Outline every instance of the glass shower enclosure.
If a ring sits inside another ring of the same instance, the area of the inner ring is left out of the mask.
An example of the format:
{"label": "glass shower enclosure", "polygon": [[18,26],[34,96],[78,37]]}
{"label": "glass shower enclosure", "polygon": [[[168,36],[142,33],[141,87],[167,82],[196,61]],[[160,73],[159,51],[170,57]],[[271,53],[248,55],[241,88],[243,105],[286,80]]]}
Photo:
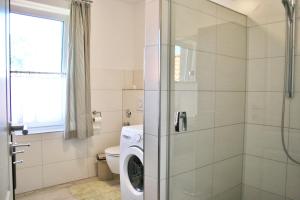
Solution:
{"label": "glass shower enclosure", "polygon": [[[300,166],[291,161],[284,152],[281,140],[281,125],[285,75],[286,19],[285,10],[280,0],[235,1],[241,6],[245,6],[247,16],[207,0],[170,0],[161,2],[162,32],[168,30],[168,36],[162,35],[162,53],[161,60],[168,59],[168,85],[166,91],[169,125],[166,144],[167,153],[166,174],[166,199],[175,200],[280,200],[300,200]],[[284,137],[288,151],[296,159],[300,160],[300,81],[299,57],[300,43],[296,43],[295,70],[295,91],[293,99],[285,98],[285,106]],[[297,38],[300,33],[296,29],[295,34]],[[162,147],[164,140],[160,140]]]}

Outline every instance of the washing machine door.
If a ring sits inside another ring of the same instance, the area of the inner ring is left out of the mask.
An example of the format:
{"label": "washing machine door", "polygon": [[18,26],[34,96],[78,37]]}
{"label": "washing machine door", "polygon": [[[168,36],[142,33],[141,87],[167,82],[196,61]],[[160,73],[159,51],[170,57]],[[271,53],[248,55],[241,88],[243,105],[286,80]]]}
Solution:
{"label": "washing machine door", "polygon": [[143,181],[144,173],[143,156],[143,152],[139,147],[133,146],[126,149],[126,152],[124,152],[124,160],[123,169],[124,176],[125,186],[130,196],[134,197],[134,200],[137,197],[141,197],[143,196],[144,186],[144,179]]}

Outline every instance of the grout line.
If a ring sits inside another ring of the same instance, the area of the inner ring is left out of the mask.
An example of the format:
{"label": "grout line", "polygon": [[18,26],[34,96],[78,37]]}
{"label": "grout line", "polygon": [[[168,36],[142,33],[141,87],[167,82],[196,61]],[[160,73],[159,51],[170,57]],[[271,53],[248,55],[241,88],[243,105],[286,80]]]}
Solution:
{"label": "grout line", "polygon": [[[215,165],[222,162],[232,159],[234,159],[239,157],[243,158],[243,153],[238,153],[240,154],[233,155],[224,159],[216,161],[212,161],[211,163],[206,164],[202,166],[187,170],[171,175],[170,174],[170,178],[172,178],[185,174],[201,169],[207,167],[211,166],[214,167],[214,165]],[[213,176],[214,174],[214,169],[213,171]]]}

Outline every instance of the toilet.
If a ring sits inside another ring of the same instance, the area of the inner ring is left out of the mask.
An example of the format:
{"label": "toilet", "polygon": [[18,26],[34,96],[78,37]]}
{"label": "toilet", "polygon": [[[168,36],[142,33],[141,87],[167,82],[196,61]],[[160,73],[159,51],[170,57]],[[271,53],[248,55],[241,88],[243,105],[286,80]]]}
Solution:
{"label": "toilet", "polygon": [[120,146],[114,146],[105,149],[105,154],[107,163],[112,173],[116,174],[120,174]]}

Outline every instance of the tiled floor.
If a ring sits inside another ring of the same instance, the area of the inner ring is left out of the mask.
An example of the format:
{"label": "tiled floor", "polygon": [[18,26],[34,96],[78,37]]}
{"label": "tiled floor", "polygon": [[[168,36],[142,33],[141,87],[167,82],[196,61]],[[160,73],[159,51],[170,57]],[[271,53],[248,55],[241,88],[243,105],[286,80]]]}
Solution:
{"label": "tiled floor", "polygon": [[95,200],[120,200],[120,192],[119,179],[115,179],[111,181],[104,182],[97,179],[99,178],[91,178],[64,184],[55,186],[30,192],[17,195],[17,200],[90,200],[88,199]]}

